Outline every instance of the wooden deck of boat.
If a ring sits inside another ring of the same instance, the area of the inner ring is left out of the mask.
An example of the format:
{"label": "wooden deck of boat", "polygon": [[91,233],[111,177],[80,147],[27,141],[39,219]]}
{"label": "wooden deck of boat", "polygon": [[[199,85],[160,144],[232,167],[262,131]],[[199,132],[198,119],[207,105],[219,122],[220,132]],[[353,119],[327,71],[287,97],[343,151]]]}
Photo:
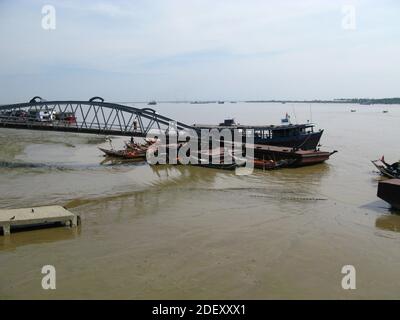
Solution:
{"label": "wooden deck of boat", "polygon": [[24,227],[39,226],[60,223],[74,227],[78,225],[79,220],[79,216],[67,210],[61,206],[47,206],[43,207],[24,208],[16,209],[0,209],[0,230],[3,229],[3,235],[8,235],[14,227],[22,228]]}
{"label": "wooden deck of boat", "polygon": [[274,160],[293,159],[297,160],[290,166],[306,166],[320,163],[324,162],[329,159],[331,155],[337,152],[337,151],[330,152],[317,150],[310,150],[296,149],[288,147],[275,146],[267,145],[253,144],[255,145],[250,145],[254,150],[255,157],[260,159],[266,157]]}
{"label": "wooden deck of boat", "polygon": [[289,147],[285,147],[268,145],[258,144],[254,144],[254,149],[257,150],[264,151],[268,151],[280,153],[290,153],[298,155],[304,155],[302,156],[313,154],[313,155],[321,153],[321,154],[328,153],[330,153],[325,151],[312,150],[294,149]]}

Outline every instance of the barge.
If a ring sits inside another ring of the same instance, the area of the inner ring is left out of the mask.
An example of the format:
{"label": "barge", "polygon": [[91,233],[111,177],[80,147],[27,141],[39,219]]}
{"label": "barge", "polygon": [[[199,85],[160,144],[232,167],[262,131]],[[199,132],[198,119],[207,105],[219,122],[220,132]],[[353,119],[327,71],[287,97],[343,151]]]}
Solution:
{"label": "barge", "polygon": [[307,150],[301,149],[267,145],[256,144],[253,146],[249,146],[254,148],[254,157],[257,159],[266,159],[276,161],[291,160],[290,167],[296,167],[312,165],[324,162],[330,158],[330,156],[337,152],[336,150],[332,152],[326,151],[322,151],[318,149],[312,150]]}

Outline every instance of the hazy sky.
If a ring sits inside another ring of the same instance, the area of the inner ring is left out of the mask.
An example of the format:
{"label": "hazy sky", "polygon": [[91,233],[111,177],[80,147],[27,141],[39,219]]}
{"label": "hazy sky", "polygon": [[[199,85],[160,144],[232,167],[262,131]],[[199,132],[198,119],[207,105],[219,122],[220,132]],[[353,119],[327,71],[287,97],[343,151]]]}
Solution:
{"label": "hazy sky", "polygon": [[[98,94],[110,101],[176,100],[209,99],[301,99],[349,97],[389,97],[400,96],[400,1],[394,1],[275,0],[164,0],[100,1],[15,1],[0,0],[0,103],[24,102],[37,94],[48,99],[87,99]],[[53,31],[42,28],[43,5],[53,5],[56,11],[56,27]],[[348,11],[343,11],[343,5],[353,5],[355,9],[355,29],[351,27]]]}

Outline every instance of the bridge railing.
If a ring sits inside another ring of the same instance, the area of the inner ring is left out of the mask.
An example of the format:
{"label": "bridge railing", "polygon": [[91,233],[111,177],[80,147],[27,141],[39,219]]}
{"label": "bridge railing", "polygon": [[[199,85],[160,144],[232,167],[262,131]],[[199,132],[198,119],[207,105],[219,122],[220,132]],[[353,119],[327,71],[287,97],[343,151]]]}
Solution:
{"label": "bridge railing", "polygon": [[[140,109],[133,107],[110,103],[94,101],[94,99],[88,101],[39,101],[33,99],[28,103],[0,106],[0,126],[12,128],[79,132],[122,135],[144,136],[152,130],[166,130],[169,125],[173,120],[158,114],[152,109],[146,108]],[[177,122],[178,129],[188,129],[193,127]]]}

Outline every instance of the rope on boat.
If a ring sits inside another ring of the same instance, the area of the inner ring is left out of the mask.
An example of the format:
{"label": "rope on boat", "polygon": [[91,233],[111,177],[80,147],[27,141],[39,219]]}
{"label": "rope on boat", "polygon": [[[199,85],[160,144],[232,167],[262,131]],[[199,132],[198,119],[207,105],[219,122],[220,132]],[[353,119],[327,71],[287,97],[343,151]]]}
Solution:
{"label": "rope on boat", "polygon": [[311,138],[311,134],[309,134],[305,140],[306,141],[303,141],[300,145],[295,148],[292,149],[299,149]]}

